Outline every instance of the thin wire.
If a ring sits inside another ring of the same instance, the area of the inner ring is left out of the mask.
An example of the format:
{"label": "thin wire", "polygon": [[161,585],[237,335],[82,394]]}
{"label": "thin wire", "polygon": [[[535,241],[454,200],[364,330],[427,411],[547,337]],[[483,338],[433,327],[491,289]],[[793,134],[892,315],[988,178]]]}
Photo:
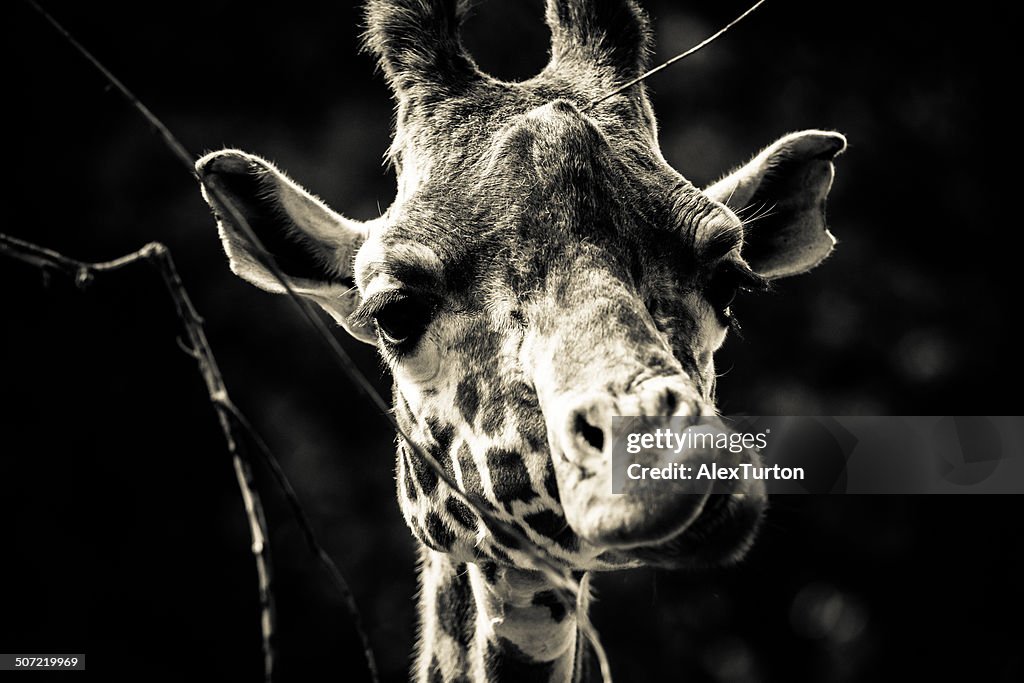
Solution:
{"label": "thin wire", "polygon": [[665,69],[679,61],[695,53],[718,38],[757,9],[767,0],[759,0],[735,19],[717,32],[697,45],[657,66],[606,94],[589,102],[584,109],[585,111],[643,81],[649,77]]}

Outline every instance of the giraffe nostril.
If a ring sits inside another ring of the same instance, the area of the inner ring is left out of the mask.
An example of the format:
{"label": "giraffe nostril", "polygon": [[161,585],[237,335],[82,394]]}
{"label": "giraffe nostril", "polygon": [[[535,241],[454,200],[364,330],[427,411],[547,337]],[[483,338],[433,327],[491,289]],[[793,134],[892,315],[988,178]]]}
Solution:
{"label": "giraffe nostril", "polygon": [[598,452],[603,452],[605,438],[603,429],[590,423],[583,411],[576,413],[573,428],[578,440],[580,440]]}
{"label": "giraffe nostril", "polygon": [[670,388],[666,388],[663,400],[664,409],[662,414],[670,416],[674,415],[679,404],[679,398],[676,393]]}

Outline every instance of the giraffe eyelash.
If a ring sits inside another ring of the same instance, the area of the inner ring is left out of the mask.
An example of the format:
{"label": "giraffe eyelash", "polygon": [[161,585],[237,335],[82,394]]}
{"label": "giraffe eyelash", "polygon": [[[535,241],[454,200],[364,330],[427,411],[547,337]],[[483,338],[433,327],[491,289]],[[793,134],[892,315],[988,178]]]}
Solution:
{"label": "giraffe eyelash", "polygon": [[389,289],[374,295],[360,303],[350,316],[352,323],[358,326],[372,326],[378,315],[390,305],[407,300],[410,296],[402,289]]}
{"label": "giraffe eyelash", "polygon": [[766,291],[769,287],[769,281],[752,270],[744,263],[737,261],[726,261],[720,265],[707,280],[704,293],[720,322],[738,335],[742,337],[739,323],[731,309],[736,298],[742,292],[753,292]]}
{"label": "giraffe eyelash", "polygon": [[383,347],[400,356],[412,352],[417,346],[434,317],[436,310],[436,300],[407,290],[391,289],[373,296],[359,306],[352,316],[357,325],[374,326]]}

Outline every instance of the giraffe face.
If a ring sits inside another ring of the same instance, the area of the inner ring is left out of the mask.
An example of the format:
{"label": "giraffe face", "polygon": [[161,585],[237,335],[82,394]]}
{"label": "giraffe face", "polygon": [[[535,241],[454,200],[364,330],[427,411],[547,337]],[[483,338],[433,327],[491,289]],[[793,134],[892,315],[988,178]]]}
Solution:
{"label": "giraffe face", "polygon": [[[429,167],[431,173],[402,182],[412,190],[370,233],[354,264],[362,303],[353,318],[361,328],[377,327],[379,348],[393,375],[398,418],[418,447],[432,453],[464,491],[575,569],[637,563],[636,551],[660,565],[730,559],[746,547],[764,502],[760,489],[739,490],[715,514],[734,523],[722,546],[695,553],[677,538],[700,517],[708,501],[661,485],[625,496],[607,495],[611,415],[712,415],[713,353],[725,338],[731,300],[738,288],[760,280],[741,256],[742,224],[730,209],[694,188],[659,158],[648,125],[630,134],[622,127],[611,133],[564,99],[514,112],[511,104],[476,157],[454,161],[410,152],[417,175]],[[410,529],[426,545],[471,560],[514,561],[517,549],[493,535],[446,488],[413,450],[401,443],[398,462],[399,497]]]}
{"label": "giraffe face", "polygon": [[[372,3],[369,38],[397,95],[398,117],[391,157],[399,173],[397,199],[380,219],[360,224],[334,213],[266,161],[232,149],[206,156],[196,165],[235,273],[266,290],[282,292],[239,223],[243,219],[270,249],[295,290],[319,304],[355,337],[376,345],[394,376],[396,416],[417,449],[400,440],[397,466],[399,498],[406,520],[419,541],[458,559],[521,566],[516,540],[483,525],[426,466],[416,449],[431,452],[462,490],[575,570],[647,564],[674,566],[728,562],[740,556],[754,535],[765,493],[753,483],[690,496],[666,486],[639,486],[622,495],[609,494],[611,415],[714,416],[714,354],[730,323],[729,305],[738,291],[810,269],[827,256],[834,242],[824,226],[824,201],[832,179],[832,159],[846,144],[838,134],[810,130],[784,137],[712,187],[699,190],[666,163],[659,151],[654,117],[641,85],[591,107],[586,104],[638,72],[646,52],[646,30],[633,3],[548,3],[554,38],[552,64],[537,78],[518,84],[501,83],[480,74],[458,44],[453,3]],[[723,465],[757,461],[751,452],[697,454]],[[772,207],[753,229],[738,219],[745,209]],[[635,44],[593,38],[631,25],[624,35]]]}

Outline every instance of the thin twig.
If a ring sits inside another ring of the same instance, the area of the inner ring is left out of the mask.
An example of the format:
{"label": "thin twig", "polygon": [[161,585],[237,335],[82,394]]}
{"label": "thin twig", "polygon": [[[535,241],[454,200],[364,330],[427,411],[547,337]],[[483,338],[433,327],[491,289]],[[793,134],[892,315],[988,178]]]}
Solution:
{"label": "thin twig", "polygon": [[150,124],[160,135],[165,143],[172,151],[179,160],[184,162],[189,171],[194,173],[191,157],[183,146],[163,123],[110,71],[95,57],[87,50],[53,17],[34,0],[25,1],[39,14],[82,56],[123,96],[128,100],[131,104]]}
{"label": "thin twig", "polygon": [[111,261],[90,263],[74,260],[49,249],[0,233],[0,253],[29,264],[48,272],[55,270],[65,273],[80,287],[84,287],[97,273],[111,272],[142,261],[148,262],[157,269],[175,306],[176,312],[188,336],[190,353],[195,359],[218,418],[230,454],[249,525],[252,553],[255,559],[258,578],[265,682],[270,683],[273,677],[274,659],[275,610],[272,589],[272,572],[266,520],[260,498],[254,486],[251,464],[232,425],[237,410],[231,403],[225,384],[207,340],[201,319],[193,305],[175,267],[169,250],[161,243],[153,242],[130,254]]}
{"label": "thin twig", "polygon": [[[224,208],[252,246],[260,261],[283,287],[289,298],[331,351],[333,359],[356,386],[378,409],[391,426],[451,490],[454,496],[473,511],[489,529],[497,527],[516,540],[532,568],[542,572],[552,582],[556,589],[567,593],[570,604],[575,604],[582,589],[571,575],[548,551],[534,543],[514,526],[499,519],[463,492],[436,459],[417,444],[405,432],[391,413],[388,405],[361,371],[307,300],[300,297],[246,219],[215,178],[198,176],[194,170],[193,157],[162,122],[119,80],[33,0],[25,0],[66,38],[155,129],[173,155],[196,177],[210,195]],[[611,683],[610,669],[597,632],[584,614],[579,620],[579,628],[593,645],[600,663],[604,682]],[[371,672],[376,670],[371,663]]]}
{"label": "thin twig", "polygon": [[292,512],[298,523],[308,547],[330,574],[339,593],[346,604],[352,618],[366,657],[372,680],[377,681],[379,677],[372,649],[355,598],[347,581],[340,570],[316,537],[312,524],[305,512],[292,485],[267,444],[245,416],[231,403],[225,406],[250,437],[257,450],[272,473],[279,487],[283,492]]}
{"label": "thin twig", "polygon": [[643,81],[654,74],[663,70],[683,59],[695,53],[718,38],[757,9],[766,0],[759,0],[735,19],[717,32],[697,45],[675,56],[604,95],[589,102],[584,109],[585,111]]}

